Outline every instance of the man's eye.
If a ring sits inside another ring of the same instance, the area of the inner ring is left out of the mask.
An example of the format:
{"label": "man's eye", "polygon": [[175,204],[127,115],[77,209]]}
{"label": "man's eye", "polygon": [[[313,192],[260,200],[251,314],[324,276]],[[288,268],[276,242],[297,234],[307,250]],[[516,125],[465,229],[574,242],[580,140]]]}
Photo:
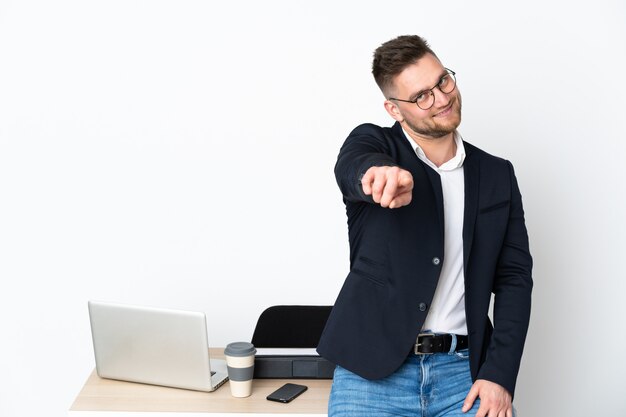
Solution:
{"label": "man's eye", "polygon": [[448,82],[449,81],[449,77],[447,74],[440,79],[438,86],[439,84],[439,87],[445,86]]}
{"label": "man's eye", "polygon": [[428,96],[428,94],[426,93],[422,93],[418,95],[415,100],[417,102],[423,102]]}

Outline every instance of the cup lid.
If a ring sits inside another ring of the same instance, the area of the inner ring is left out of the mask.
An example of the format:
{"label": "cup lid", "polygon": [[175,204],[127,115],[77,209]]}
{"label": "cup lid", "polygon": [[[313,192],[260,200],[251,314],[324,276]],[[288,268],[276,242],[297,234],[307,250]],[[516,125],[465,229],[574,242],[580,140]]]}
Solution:
{"label": "cup lid", "polygon": [[248,342],[233,342],[229,343],[225,349],[224,354],[229,356],[236,357],[243,357],[256,354],[256,350],[253,344]]}

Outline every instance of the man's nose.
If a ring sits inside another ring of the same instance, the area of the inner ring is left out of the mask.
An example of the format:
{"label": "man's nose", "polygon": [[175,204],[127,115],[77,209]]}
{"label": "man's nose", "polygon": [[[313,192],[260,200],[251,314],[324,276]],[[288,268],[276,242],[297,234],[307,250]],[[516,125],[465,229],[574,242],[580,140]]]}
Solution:
{"label": "man's nose", "polygon": [[438,108],[446,107],[449,104],[450,100],[449,94],[444,93],[437,87],[432,90],[432,94],[434,95],[435,103],[435,107]]}

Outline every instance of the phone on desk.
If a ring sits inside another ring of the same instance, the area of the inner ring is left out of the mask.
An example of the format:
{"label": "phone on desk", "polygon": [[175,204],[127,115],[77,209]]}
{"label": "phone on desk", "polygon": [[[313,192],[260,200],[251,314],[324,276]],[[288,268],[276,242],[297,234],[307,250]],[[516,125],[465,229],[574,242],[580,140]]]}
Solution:
{"label": "phone on desk", "polygon": [[307,386],[290,383],[287,383],[281,387],[267,396],[267,400],[280,402],[284,403],[288,403],[308,389]]}

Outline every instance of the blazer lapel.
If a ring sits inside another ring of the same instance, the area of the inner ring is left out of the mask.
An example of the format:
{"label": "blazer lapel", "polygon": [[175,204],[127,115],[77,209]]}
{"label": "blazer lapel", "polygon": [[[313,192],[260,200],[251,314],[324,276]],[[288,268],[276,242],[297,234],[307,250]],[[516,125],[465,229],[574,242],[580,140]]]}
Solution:
{"label": "blazer lapel", "polygon": [[440,233],[443,238],[445,231],[444,204],[443,197],[443,193],[440,175],[433,169],[417,158],[426,173],[429,180],[435,197],[440,228]]}
{"label": "blazer lapel", "polygon": [[480,160],[470,145],[464,142],[467,154],[464,163],[464,168],[465,196],[464,200],[465,204],[464,211],[463,236],[463,261],[464,273],[466,273],[467,265],[472,246],[474,234],[474,228],[477,214],[478,204],[479,184]]}
{"label": "blazer lapel", "polygon": [[[435,198],[441,235],[443,238],[444,234],[444,211],[443,192],[441,182],[441,178],[438,173],[421,160],[420,160],[412,146],[406,138],[403,132],[401,125],[397,122],[395,122],[392,128],[394,136],[406,154],[410,156],[408,160],[412,162],[414,171],[423,172],[428,179]],[[421,177],[414,177],[414,181],[419,181]]]}

